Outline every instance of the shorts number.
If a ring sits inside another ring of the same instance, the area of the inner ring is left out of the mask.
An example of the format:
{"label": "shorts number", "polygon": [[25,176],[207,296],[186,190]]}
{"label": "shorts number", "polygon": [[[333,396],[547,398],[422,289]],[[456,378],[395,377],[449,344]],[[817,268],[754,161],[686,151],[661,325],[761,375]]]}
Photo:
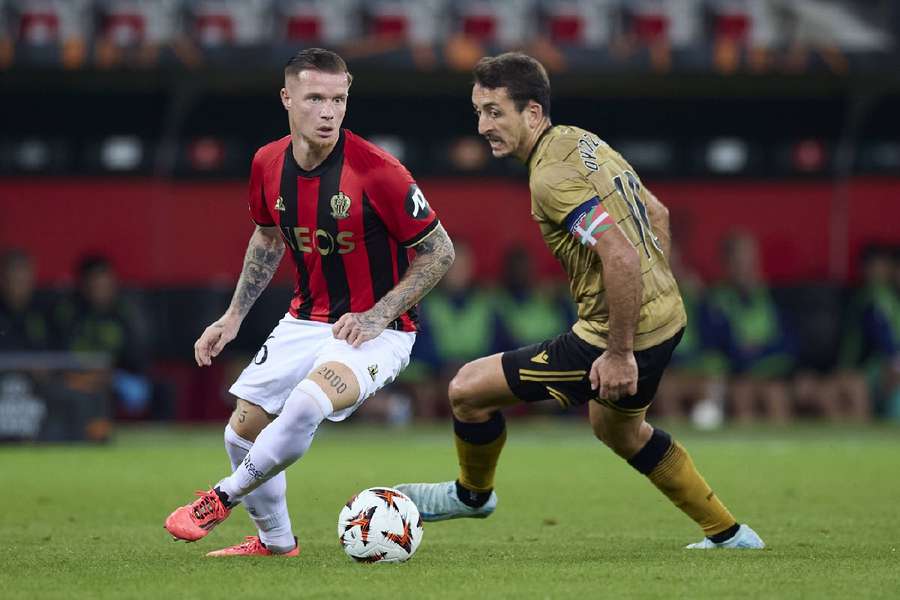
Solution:
{"label": "shorts number", "polygon": [[[660,253],[662,250],[659,241],[653,232],[646,207],[640,197],[641,184],[632,172],[627,170],[621,175],[616,175],[612,180],[618,192],[628,207],[647,257],[651,258],[647,239]],[[628,185],[623,183],[623,175]]]}
{"label": "shorts number", "polygon": [[[268,351],[267,344],[264,343],[253,360],[253,363],[257,365],[262,365],[267,360],[268,356]],[[267,341],[274,338],[274,336],[268,336]]]}

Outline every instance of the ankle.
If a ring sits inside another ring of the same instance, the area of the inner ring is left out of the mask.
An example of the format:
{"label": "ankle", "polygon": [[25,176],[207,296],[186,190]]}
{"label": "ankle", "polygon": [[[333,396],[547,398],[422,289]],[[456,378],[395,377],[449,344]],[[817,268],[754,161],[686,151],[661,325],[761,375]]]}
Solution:
{"label": "ankle", "polygon": [[740,527],[740,524],[736,523],[724,531],[723,531],[713,535],[707,536],[713,543],[722,543],[730,539],[736,535]]}
{"label": "ankle", "polygon": [[490,497],[493,489],[481,492],[470,489],[462,485],[458,479],[455,483],[458,498],[465,504],[473,508],[480,508],[487,502]]}

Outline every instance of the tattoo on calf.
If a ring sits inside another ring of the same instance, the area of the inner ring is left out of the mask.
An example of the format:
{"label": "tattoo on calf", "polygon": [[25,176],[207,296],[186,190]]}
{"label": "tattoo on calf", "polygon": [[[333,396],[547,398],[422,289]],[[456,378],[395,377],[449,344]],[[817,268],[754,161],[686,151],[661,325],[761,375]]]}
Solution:
{"label": "tattoo on calf", "polygon": [[323,366],[317,372],[317,374],[322,376],[331,386],[337,393],[342,394],[347,391],[347,385],[338,374],[336,374],[334,370]]}

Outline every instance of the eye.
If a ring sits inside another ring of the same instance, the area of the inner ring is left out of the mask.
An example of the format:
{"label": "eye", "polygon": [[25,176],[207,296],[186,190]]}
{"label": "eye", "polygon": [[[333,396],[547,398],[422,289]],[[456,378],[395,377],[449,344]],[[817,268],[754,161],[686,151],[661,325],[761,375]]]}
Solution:
{"label": "eye", "polygon": [[493,109],[489,111],[490,116],[495,119],[499,117],[500,116],[500,112],[497,110],[495,109]]}

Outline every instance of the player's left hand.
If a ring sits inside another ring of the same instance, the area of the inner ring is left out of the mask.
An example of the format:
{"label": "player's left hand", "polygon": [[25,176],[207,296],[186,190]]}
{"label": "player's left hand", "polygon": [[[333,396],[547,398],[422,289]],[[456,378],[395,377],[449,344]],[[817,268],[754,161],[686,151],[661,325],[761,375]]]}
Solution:
{"label": "player's left hand", "polygon": [[344,313],[334,325],[332,329],[335,339],[344,340],[354,347],[358,347],[363,343],[376,337],[382,333],[388,324],[380,315],[374,314],[371,310],[361,313]]}
{"label": "player's left hand", "polygon": [[592,390],[599,390],[598,397],[614,401],[637,393],[638,368],[633,352],[621,353],[613,353],[606,351],[593,362],[589,375]]}

